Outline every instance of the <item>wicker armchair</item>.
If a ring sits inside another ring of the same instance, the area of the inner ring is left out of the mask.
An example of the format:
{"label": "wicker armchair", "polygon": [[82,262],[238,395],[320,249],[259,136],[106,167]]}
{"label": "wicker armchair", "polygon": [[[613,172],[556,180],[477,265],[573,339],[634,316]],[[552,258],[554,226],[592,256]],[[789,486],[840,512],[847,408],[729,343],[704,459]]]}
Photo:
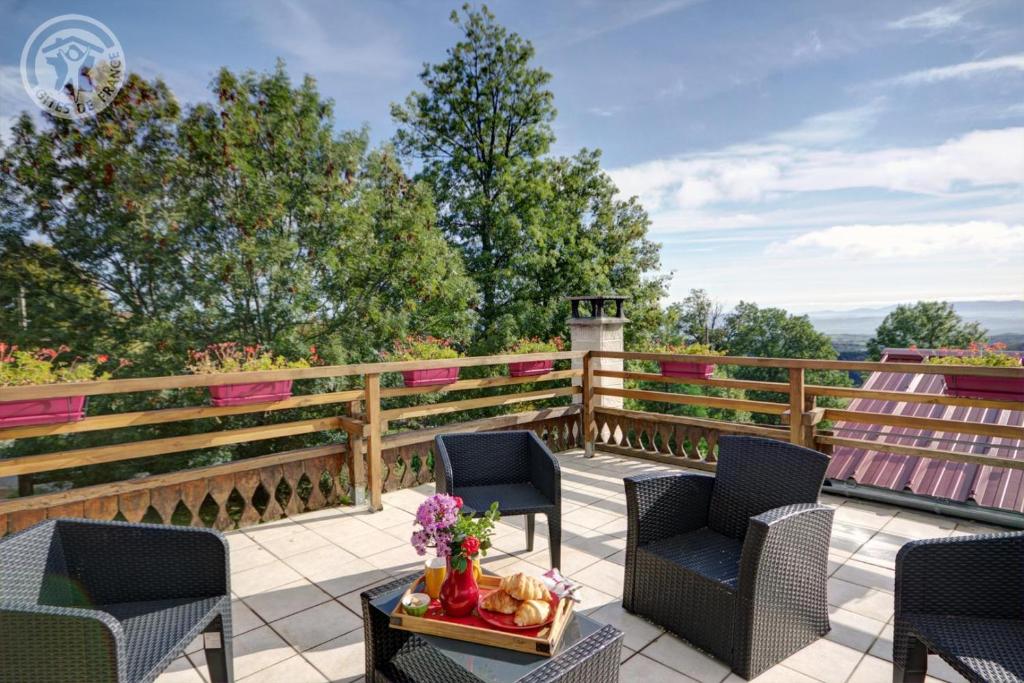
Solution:
{"label": "wicker armchair", "polygon": [[657,473],[625,478],[628,521],[623,600],[624,609],[650,619],[729,664],[735,673],[749,680],[829,631],[826,590],[828,552],[833,510],[816,502],[829,459],[819,452],[769,439],[730,436],[719,439],[717,477],[690,473]]}
{"label": "wicker armchair", "polygon": [[1016,683],[1024,682],[1024,531],[994,535],[953,537],[909,542],[901,548],[896,558],[894,639],[893,644],[894,682],[918,683],[925,680],[928,652],[937,654],[971,682]]}
{"label": "wicker armchair", "polygon": [[434,469],[437,492],[458,496],[478,514],[483,514],[493,501],[498,501],[502,516],[527,515],[527,551],[533,550],[536,513],[543,513],[548,519],[551,567],[560,567],[561,522],[560,471],[557,460],[533,431],[506,431],[502,432],[445,434],[436,437],[436,455]]}
{"label": "wicker armchair", "polygon": [[0,541],[0,678],[6,683],[64,683],[75,681],[130,683],[153,681],[200,634],[205,634],[206,658],[213,682],[232,681],[231,610],[227,545],[218,531],[114,522],[63,519],[46,521]]}

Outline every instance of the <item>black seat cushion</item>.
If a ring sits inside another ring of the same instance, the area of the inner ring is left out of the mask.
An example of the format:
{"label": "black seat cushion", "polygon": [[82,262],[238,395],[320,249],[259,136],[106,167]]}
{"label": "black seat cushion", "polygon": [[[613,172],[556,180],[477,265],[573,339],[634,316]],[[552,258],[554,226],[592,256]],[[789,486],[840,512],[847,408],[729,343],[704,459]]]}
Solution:
{"label": "black seat cushion", "polygon": [[168,654],[184,647],[210,622],[224,597],[168,600],[109,604],[96,607],[119,620],[124,631],[127,659],[126,665],[129,680],[145,680],[158,665],[162,671],[162,662]]}
{"label": "black seat cushion", "polygon": [[488,509],[492,502],[499,501],[499,511],[503,514],[520,514],[541,511],[545,508],[554,508],[554,504],[530,482],[493,485],[486,485],[463,487],[456,487],[452,495],[461,497],[464,503],[478,513],[482,513]]}
{"label": "black seat cushion", "polygon": [[705,527],[694,531],[658,540],[638,548],[638,553],[649,553],[683,567],[703,577],[721,584],[731,589],[735,589],[738,581],[740,556],[742,549],[742,542]]}
{"label": "black seat cushion", "polygon": [[1024,681],[1024,620],[911,614],[904,616],[911,628],[925,645],[964,675],[978,680],[1003,682]]}

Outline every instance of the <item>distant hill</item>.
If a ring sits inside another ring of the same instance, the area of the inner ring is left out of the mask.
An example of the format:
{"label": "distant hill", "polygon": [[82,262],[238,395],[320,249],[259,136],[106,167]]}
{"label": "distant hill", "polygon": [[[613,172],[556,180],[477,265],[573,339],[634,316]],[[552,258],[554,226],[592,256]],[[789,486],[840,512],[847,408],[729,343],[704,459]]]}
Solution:
{"label": "distant hill", "polygon": [[[1015,338],[1024,335],[1024,300],[1015,301],[975,301],[953,302],[953,307],[964,320],[978,322],[990,332],[990,337],[1010,343],[1010,339],[1001,339],[1005,337]],[[875,308],[861,308],[844,311],[816,311],[807,314],[816,328],[820,331],[833,336],[846,335],[873,335],[876,329],[888,313],[895,309],[895,305]]]}

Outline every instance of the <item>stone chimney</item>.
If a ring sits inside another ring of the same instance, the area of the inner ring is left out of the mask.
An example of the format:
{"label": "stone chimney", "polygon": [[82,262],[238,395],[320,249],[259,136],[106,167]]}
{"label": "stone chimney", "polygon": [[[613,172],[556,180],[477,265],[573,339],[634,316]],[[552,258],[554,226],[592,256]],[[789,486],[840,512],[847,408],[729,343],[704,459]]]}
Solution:
{"label": "stone chimney", "polygon": [[[629,320],[623,316],[623,303],[626,297],[615,295],[594,295],[588,296],[568,297],[571,304],[571,316],[568,321],[570,330],[572,350],[624,351],[623,327]],[[623,371],[623,359],[596,358],[591,361],[593,370]],[[623,398],[608,396],[594,396],[593,407],[623,408]],[[594,387],[623,388],[623,380],[618,378],[594,377]],[[582,360],[573,360],[573,368],[582,368]],[[577,385],[583,383],[579,377],[572,381]],[[583,397],[577,395],[574,400],[581,403]]]}

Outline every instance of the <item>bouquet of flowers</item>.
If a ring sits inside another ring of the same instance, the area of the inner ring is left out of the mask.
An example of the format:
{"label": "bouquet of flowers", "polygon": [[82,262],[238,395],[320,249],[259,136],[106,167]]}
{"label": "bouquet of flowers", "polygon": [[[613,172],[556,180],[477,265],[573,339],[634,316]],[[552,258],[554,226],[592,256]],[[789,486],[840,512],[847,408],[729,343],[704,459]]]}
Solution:
{"label": "bouquet of flowers", "polygon": [[485,556],[491,545],[490,539],[496,522],[500,519],[497,502],[493,502],[483,516],[474,519],[471,514],[462,512],[463,502],[460,497],[443,494],[436,494],[426,499],[418,508],[411,543],[419,555],[425,555],[428,548],[435,548],[437,556],[448,558],[454,571],[465,572],[469,561],[479,553]]}

